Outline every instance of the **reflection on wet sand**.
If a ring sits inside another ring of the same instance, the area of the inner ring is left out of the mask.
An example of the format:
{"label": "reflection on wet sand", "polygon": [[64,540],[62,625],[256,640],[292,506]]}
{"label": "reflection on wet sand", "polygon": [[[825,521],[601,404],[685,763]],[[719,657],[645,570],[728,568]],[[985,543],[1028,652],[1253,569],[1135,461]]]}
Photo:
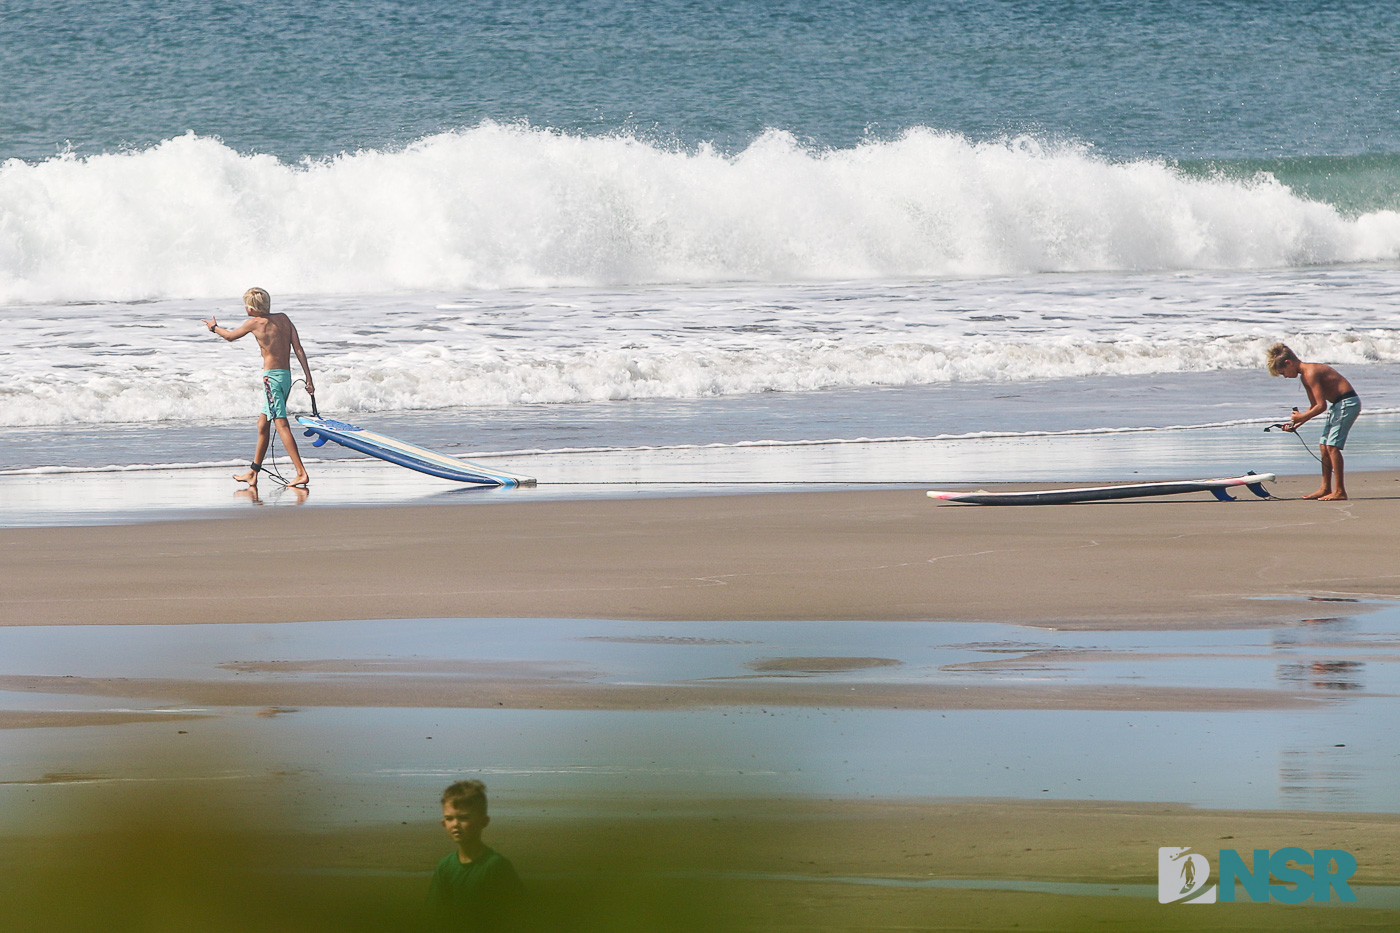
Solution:
{"label": "reflection on wet sand", "polygon": [[745,666],[755,671],[764,672],[790,672],[804,674],[838,673],[886,667],[896,667],[904,663],[897,659],[872,657],[780,657],[776,658],[762,658],[749,662]]}
{"label": "reflection on wet sand", "polygon": [[[1149,907],[1153,845],[1274,849],[1299,843],[1357,852],[1360,886],[1392,883],[1397,876],[1394,702],[1400,675],[1393,612],[1333,622],[1219,632],[1063,632],[988,623],[626,623],[595,620],[457,619],[191,626],[0,628],[0,709],[40,727],[0,730],[0,861],[17,896],[0,903],[0,928],[22,930],[23,917],[50,917],[56,929],[150,930],[144,905],[158,901],[175,929],[257,929],[417,931],[429,862],[442,853],[432,795],[465,773],[492,783],[494,834],[531,886],[541,928],[655,933],[795,929],[818,931],[1137,928]],[[1370,911],[1307,911],[1310,929],[1394,929],[1396,909],[1379,892]],[[75,896],[64,887],[76,847],[116,868]],[[1283,930],[1292,916],[1259,904],[1248,921]],[[219,851],[212,869],[198,854]]]}
{"label": "reflection on wet sand", "polygon": [[1360,677],[1365,670],[1365,663],[1357,661],[1312,661],[1314,662],[1280,664],[1278,668],[1278,680],[1287,682],[1301,684],[1319,690],[1350,691],[1365,689]]}
{"label": "reflection on wet sand", "polygon": [[307,502],[309,495],[309,489],[305,487],[283,486],[277,486],[271,493],[270,497],[265,497],[257,486],[249,486],[234,490],[233,497],[252,505],[260,506],[269,504],[284,505],[302,505]]}
{"label": "reflection on wet sand", "polygon": [[[468,750],[483,773],[507,774],[539,791],[561,791],[572,781],[624,780],[630,792],[723,795],[810,793],[1188,800],[1203,806],[1353,807],[1400,811],[1400,795],[1386,775],[1398,738],[1381,726],[1399,688],[1393,615],[1375,613],[1331,623],[1217,631],[1067,632],[985,623],[847,623],[825,622],[629,623],[588,620],[411,620],[227,625],[0,628],[0,709],[105,729],[82,747],[51,730],[24,730],[34,741],[0,743],[0,780],[23,782],[61,769],[108,774],[103,755],[126,735],[161,735],[161,718],[196,713],[207,718],[180,730],[173,754],[235,742],[253,749],[235,777],[253,787],[309,772],[340,786],[373,786],[390,813],[401,790],[442,778]],[[676,747],[686,751],[658,765],[653,749]],[[157,770],[109,777],[158,779]],[[89,718],[56,716],[60,709],[88,711]]]}

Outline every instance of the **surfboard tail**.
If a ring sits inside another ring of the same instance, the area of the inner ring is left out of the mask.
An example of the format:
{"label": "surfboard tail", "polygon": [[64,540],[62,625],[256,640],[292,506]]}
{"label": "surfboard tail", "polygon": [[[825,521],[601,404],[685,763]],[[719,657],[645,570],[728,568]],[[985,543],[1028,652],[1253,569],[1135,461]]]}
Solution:
{"label": "surfboard tail", "polygon": [[1276,480],[1275,474],[1256,474],[1251,470],[1247,475],[1255,480],[1245,484],[1247,490],[1259,498],[1269,499],[1274,498],[1270,492],[1263,486],[1263,482],[1267,481],[1271,482]]}

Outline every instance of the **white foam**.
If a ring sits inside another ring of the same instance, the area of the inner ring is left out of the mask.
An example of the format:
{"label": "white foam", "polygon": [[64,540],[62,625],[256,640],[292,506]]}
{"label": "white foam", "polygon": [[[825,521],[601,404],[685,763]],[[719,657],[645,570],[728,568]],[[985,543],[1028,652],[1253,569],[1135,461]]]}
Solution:
{"label": "white foam", "polygon": [[[365,412],[639,399],[692,399],[779,391],[1258,369],[1266,345],[1283,338],[1307,357],[1348,365],[1400,361],[1396,305],[1400,273],[1380,267],[1309,272],[1090,275],[776,286],[661,286],[625,289],[546,289],[379,297],[274,296],[274,307],[292,313],[311,358],[322,410],[348,417]],[[16,306],[0,315],[0,426],[249,420],[261,404],[258,354],[250,339],[231,345],[208,334],[198,319],[216,313],[228,324],[227,302],[175,300],[130,304]],[[298,387],[291,407],[305,412],[310,402]]]}
{"label": "white foam", "polygon": [[785,133],[769,131],[733,157],[707,147],[683,152],[625,136],[582,137],[530,127],[487,123],[389,151],[368,150],[292,165],[267,155],[238,153],[212,138],[187,134],[143,150],[0,164],[0,303],[238,294],[253,280],[275,291],[311,294],[620,283],[861,279],[1082,270],[1243,269],[1384,259],[1400,256],[1400,213],[1382,210],[1349,220],[1327,205],[1302,199],[1266,174],[1248,182],[1188,178],[1161,161],[1109,162],[1085,147],[1045,145],[1029,138],[986,143],[926,129],[837,151],[807,148]]}
{"label": "white foam", "polygon": [[[755,348],[681,347],[490,350],[468,355],[414,350],[318,357],[313,367],[321,409],[350,417],[362,412],[632,399],[691,398],[842,387],[923,385],[933,383],[1198,371],[1255,367],[1268,340],[1242,336],[1202,343],[1181,339],[1104,341],[1057,339],[1010,342],[950,337],[938,342],[883,345],[854,338],[767,343]],[[253,354],[227,354],[219,367],[190,366],[187,358],[171,357],[171,369],[152,372],[104,359],[91,369],[15,371],[0,376],[0,426],[252,419],[260,402]],[[1335,340],[1313,338],[1298,342],[1336,363],[1400,359],[1400,337],[1366,335]],[[310,402],[298,389],[292,399],[293,410],[307,411]]]}

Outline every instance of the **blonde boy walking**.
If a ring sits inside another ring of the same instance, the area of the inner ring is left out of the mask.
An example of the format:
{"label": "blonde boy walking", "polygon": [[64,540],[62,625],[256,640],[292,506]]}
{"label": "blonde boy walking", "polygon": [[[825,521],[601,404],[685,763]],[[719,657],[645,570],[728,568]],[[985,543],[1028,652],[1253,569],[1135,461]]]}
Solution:
{"label": "blonde boy walking", "polygon": [[262,353],[264,368],[263,377],[264,399],[257,425],[258,434],[254,456],[248,472],[233,477],[255,489],[270,439],[269,421],[273,422],[297,472],[287,486],[307,488],[309,479],[287,419],[286,403],[291,388],[290,355],[294,351],[304,373],[306,392],[313,395],[315,391],[307,360],[294,325],[287,314],[270,312],[271,299],[267,290],[256,287],[247,290],[243,297],[248,319],[236,328],[231,329],[219,326],[215,318],[200,321],[213,333],[230,342],[252,333]]}

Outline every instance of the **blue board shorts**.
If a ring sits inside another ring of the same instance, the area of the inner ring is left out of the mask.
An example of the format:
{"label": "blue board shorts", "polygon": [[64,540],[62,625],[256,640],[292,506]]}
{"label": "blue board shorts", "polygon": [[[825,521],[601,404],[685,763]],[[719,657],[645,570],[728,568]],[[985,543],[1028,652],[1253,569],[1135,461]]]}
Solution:
{"label": "blue board shorts", "polygon": [[1324,422],[1320,444],[1342,449],[1352,425],[1361,411],[1361,403],[1357,396],[1353,395],[1331,403]]}
{"label": "blue board shorts", "polygon": [[264,370],[263,378],[264,394],[262,413],[270,419],[287,418],[286,404],[292,385],[291,371],[287,369]]}

